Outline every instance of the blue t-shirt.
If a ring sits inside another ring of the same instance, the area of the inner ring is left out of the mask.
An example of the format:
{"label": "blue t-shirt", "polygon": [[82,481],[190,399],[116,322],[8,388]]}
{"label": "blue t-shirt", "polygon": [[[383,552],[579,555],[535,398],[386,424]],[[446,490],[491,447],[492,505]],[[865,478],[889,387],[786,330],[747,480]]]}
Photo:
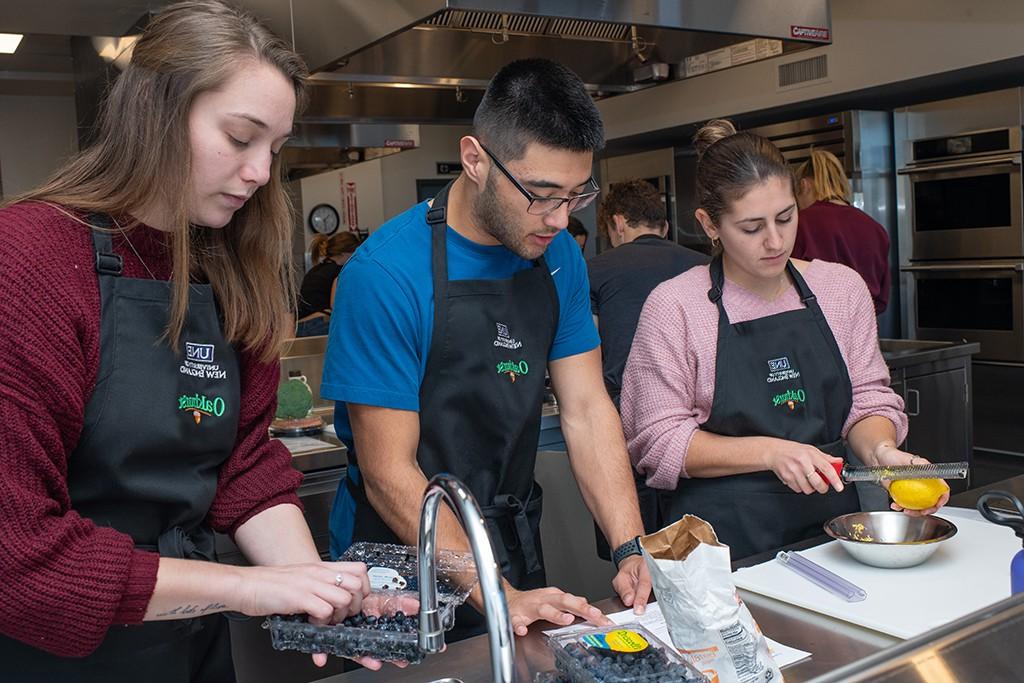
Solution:
{"label": "blue t-shirt", "polygon": [[[419,411],[419,391],[425,372],[433,325],[433,294],[431,264],[431,230],[426,222],[427,202],[421,203],[383,224],[355,253],[338,278],[338,299],[334,303],[320,395],[336,401],[335,425],[339,439],[352,449],[352,437],[346,406],[349,402],[412,411]],[[548,360],[556,360],[589,351],[601,344],[590,311],[588,272],[578,244],[567,231],[561,230],[544,253],[559,299],[559,322]],[[447,228],[449,280],[505,279],[533,265],[501,245],[480,245]]]}

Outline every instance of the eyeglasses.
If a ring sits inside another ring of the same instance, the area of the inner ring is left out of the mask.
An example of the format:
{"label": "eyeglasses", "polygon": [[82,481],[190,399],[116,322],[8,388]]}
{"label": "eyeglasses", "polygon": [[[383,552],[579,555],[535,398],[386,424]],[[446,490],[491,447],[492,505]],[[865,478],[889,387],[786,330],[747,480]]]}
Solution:
{"label": "eyeglasses", "polygon": [[563,204],[567,204],[569,213],[578,211],[590,205],[599,194],[600,189],[593,177],[589,178],[587,185],[593,189],[588,191],[568,197],[545,197],[535,195],[524,187],[507,169],[497,158],[494,154],[481,144],[481,147],[500,170],[529,202],[527,212],[532,215],[547,215],[561,208]]}

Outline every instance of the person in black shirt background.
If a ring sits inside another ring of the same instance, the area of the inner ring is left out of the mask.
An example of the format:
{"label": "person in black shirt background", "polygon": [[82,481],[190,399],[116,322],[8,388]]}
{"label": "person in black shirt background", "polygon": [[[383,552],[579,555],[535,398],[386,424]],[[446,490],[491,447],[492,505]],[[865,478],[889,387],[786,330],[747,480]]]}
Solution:
{"label": "person in black shirt background", "polygon": [[574,216],[570,215],[567,229],[574,239],[579,245],[581,250],[585,250],[588,238],[588,232],[579,219]]}
{"label": "person in black shirt background", "polygon": [[351,232],[336,232],[332,236],[318,235],[311,241],[310,250],[314,266],[305,274],[301,284],[298,304],[296,337],[327,335],[338,274],[359,244],[359,237]]}
{"label": "person in black shirt background", "polygon": [[[598,210],[598,230],[605,230],[612,247],[588,261],[591,307],[601,338],[604,383],[614,403],[618,409],[622,376],[643,305],[651,292],[659,284],[678,275],[693,266],[708,263],[708,256],[665,239],[668,227],[665,206],[657,190],[648,181],[632,180],[611,185]],[[656,493],[634,471],[643,522],[647,533],[660,529],[662,525]],[[607,542],[596,527],[598,554],[605,559],[610,558]]]}

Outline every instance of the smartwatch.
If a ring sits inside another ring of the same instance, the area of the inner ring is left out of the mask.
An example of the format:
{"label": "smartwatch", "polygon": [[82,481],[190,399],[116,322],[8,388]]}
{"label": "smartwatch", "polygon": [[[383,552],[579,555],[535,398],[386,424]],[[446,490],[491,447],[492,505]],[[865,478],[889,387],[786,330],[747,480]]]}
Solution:
{"label": "smartwatch", "polygon": [[621,562],[629,556],[642,554],[641,546],[639,541],[640,537],[636,536],[618,547],[613,551],[612,560],[617,570]]}

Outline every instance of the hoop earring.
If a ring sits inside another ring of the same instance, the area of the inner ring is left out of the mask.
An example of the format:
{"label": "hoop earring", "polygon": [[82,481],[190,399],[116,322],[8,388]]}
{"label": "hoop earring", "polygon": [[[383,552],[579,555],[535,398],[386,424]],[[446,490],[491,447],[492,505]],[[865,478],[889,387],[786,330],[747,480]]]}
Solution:
{"label": "hoop earring", "polygon": [[711,238],[711,245],[713,249],[718,249],[720,245],[720,240],[716,238]]}

